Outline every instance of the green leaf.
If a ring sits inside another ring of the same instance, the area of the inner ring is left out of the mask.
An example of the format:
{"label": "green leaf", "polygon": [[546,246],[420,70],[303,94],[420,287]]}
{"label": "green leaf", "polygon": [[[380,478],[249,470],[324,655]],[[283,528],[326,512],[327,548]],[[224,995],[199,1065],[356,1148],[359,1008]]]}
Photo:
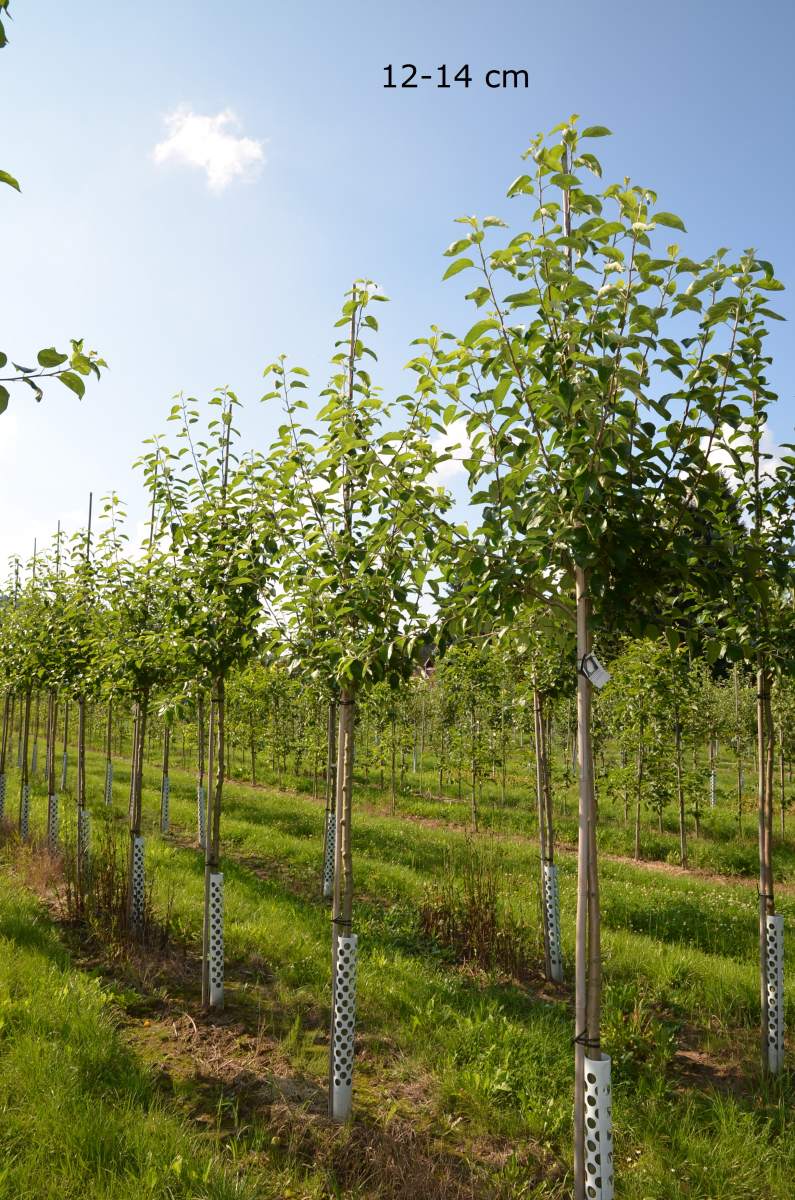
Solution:
{"label": "green leaf", "polygon": [[475,344],[485,332],[498,327],[498,322],[493,318],[488,318],[475,323],[465,336],[463,340],[466,346],[471,346]]}
{"label": "green leaf", "polygon": [[663,212],[653,214],[651,219],[654,224],[674,228],[686,233],[686,228],[681,218],[672,213]]}
{"label": "green leaf", "polygon": [[592,138],[608,136],[612,136],[612,131],[607,127],[599,125],[586,127],[580,134],[580,138]]}
{"label": "green leaf", "polygon": [[442,277],[443,281],[474,265],[473,261],[467,258],[462,258],[452,262]]}
{"label": "green leaf", "polygon": [[38,362],[41,367],[47,368],[59,366],[67,360],[68,356],[57,351],[53,347],[40,350],[37,356]]}
{"label": "green leaf", "polygon": [[6,354],[0,351],[0,369],[5,367],[8,361],[8,358]]}
{"label": "green leaf", "polygon": [[4,386],[0,384],[0,414],[4,413],[8,406],[10,395],[8,389]]}
{"label": "green leaf", "polygon": [[3,183],[13,188],[19,192],[21,189],[17,180],[10,174],[0,169],[0,183]]}
{"label": "green leaf", "polygon": [[66,371],[59,373],[58,377],[62,383],[75,393],[78,397],[82,398],[85,391],[85,385],[81,377],[72,371]]}

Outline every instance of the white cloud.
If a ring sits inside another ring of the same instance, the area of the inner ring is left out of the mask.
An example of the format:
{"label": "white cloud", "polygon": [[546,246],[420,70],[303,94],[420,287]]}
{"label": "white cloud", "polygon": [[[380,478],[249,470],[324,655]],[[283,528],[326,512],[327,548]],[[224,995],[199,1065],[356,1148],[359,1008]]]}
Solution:
{"label": "white cloud", "polygon": [[[750,457],[750,440],[746,437],[738,438],[729,426],[723,425],[719,439],[712,444],[709,457],[711,461],[720,468],[731,487],[736,487],[739,481],[736,464],[726,448],[727,441],[737,451]],[[764,424],[760,441],[760,449],[762,458],[761,473],[763,477],[773,478],[777,470],[782,464],[781,449],[776,442],[768,424]]]}
{"label": "white cloud", "polygon": [[451,422],[444,434],[437,434],[432,443],[432,450],[438,455],[449,453],[451,457],[437,466],[432,475],[432,482],[439,486],[447,484],[449,480],[464,472],[463,461],[471,455],[471,444],[465,417]]}
{"label": "white cloud", "polygon": [[265,162],[263,142],[248,137],[238,136],[232,130],[239,128],[239,121],[232,109],[225,109],[213,116],[200,115],[184,104],[165,118],[168,136],[154,147],[153,158],[158,165],[173,162],[205,170],[209,189],[220,192],[236,179],[250,179]]}

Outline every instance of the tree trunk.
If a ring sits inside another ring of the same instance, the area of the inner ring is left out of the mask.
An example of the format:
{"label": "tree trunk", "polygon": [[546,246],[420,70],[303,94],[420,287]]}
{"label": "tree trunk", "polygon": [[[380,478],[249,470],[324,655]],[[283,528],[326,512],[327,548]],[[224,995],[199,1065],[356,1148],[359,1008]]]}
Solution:
{"label": "tree trunk", "polygon": [[779,726],[779,774],[780,808],[781,834],[782,842],[785,838],[786,834],[786,825],[785,821],[786,815],[785,774],[785,758],[783,718]]}
{"label": "tree trunk", "polygon": [[88,839],[86,793],[85,756],[86,716],[86,706],[85,699],[82,695],[77,698],[78,712],[76,789],[77,813],[77,854],[76,858],[77,876],[78,904],[82,905],[87,885],[88,857]]}
{"label": "tree trunk", "polygon": [[326,758],[325,821],[323,832],[323,853],[322,896],[327,899],[332,896],[334,873],[336,838],[335,822],[336,805],[337,766],[337,702],[333,697],[329,702],[327,715]]}
{"label": "tree trunk", "polygon": [[596,845],[596,822],[591,733],[592,684],[579,667],[591,651],[590,610],[587,573],[578,565],[575,570],[577,633],[577,723],[579,815],[575,980],[575,1071],[574,1170],[575,1200],[586,1200],[585,1145],[585,1057],[600,1060],[601,961],[599,892]]}
{"label": "tree trunk", "polygon": [[644,768],[644,758],[642,741],[643,733],[641,728],[638,747],[636,771],[636,795],[634,841],[634,856],[636,860],[640,860],[641,849],[640,844],[642,792]]}
{"label": "tree trunk", "polygon": [[67,785],[68,751],[69,716],[70,702],[68,696],[65,701],[64,712],[63,743],[61,771],[61,791],[65,790]]}
{"label": "tree trunk", "polygon": [[[225,767],[225,677],[221,675],[213,680],[210,713],[210,751],[207,798],[203,940],[202,1007],[223,1007],[223,914],[221,897],[213,897],[213,882],[219,879],[220,847],[220,827]],[[214,950],[220,957],[220,962],[210,962]],[[216,905],[218,912],[212,911]]]}
{"label": "tree trunk", "polygon": [[332,982],[331,1049],[329,1068],[329,1115],[333,1117],[332,1104],[333,1080],[333,1054],[337,997],[338,961],[338,939],[352,933],[353,895],[353,878],[351,832],[353,779],[355,704],[355,691],[347,686],[340,693],[337,750],[335,863],[332,909]]}
{"label": "tree trunk", "polygon": [[141,842],[142,796],[144,764],[144,751],[146,742],[149,690],[144,688],[135,703],[135,725],[131,772],[129,816],[128,882],[127,899],[128,922],[131,929],[139,931],[143,920],[144,896],[143,847]]}
{"label": "tree trunk", "polygon": [[687,868],[688,864],[685,807],[683,780],[681,724],[678,709],[675,714],[675,756],[677,796],[679,820],[680,852],[680,863],[683,868]]}
{"label": "tree trunk", "polygon": [[28,756],[32,692],[27,688],[24,698],[23,718],[20,732],[21,736],[20,781],[19,834],[22,840],[27,840],[29,833],[29,792],[30,786],[29,779]]}
{"label": "tree trunk", "polygon": [[766,918],[775,912],[771,855],[772,797],[772,757],[773,741],[770,723],[770,675],[764,654],[759,652],[757,666],[757,724],[759,895],[760,992],[761,1002],[761,1056],[763,1074],[768,1072],[768,1024],[769,1014],[767,976],[767,941]]}

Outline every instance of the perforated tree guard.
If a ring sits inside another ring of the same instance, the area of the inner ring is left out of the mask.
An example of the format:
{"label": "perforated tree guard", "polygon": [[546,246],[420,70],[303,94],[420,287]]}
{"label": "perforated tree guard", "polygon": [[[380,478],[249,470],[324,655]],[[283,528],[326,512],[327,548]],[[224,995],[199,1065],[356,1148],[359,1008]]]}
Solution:
{"label": "perforated tree guard", "polygon": [[30,795],[30,785],[26,782],[22,787],[21,795],[20,814],[19,832],[22,840],[27,840],[29,835]]}
{"label": "perforated tree guard", "polygon": [[332,894],[334,870],[335,838],[335,830],[336,822],[334,813],[328,812],[326,816],[326,829],[323,871],[323,898],[330,898]]}
{"label": "perforated tree guard", "polygon": [[48,798],[47,829],[47,840],[48,848],[51,853],[55,853],[58,846],[59,820],[58,796],[52,793]]}
{"label": "perforated tree guard", "polygon": [[333,1007],[331,1082],[332,1086],[332,1119],[338,1122],[344,1122],[350,1117],[352,1106],[352,1076],[353,1072],[357,962],[357,935],[351,934],[337,938],[337,955]]}
{"label": "perforated tree guard", "polygon": [[162,780],[161,791],[161,832],[165,834],[169,831],[169,811],[170,789],[170,780],[168,775],[165,775]]}
{"label": "perforated tree guard", "polygon": [[5,813],[6,787],[6,777],[5,773],[0,773],[0,820],[4,819]]}
{"label": "perforated tree guard", "polygon": [[114,763],[110,760],[106,762],[106,767],[104,793],[104,801],[106,805],[112,805],[112,793],[114,773]]}
{"label": "perforated tree guard", "polygon": [[136,929],[140,929],[143,924],[144,916],[145,876],[145,857],[144,838],[140,835],[134,835],[132,839],[132,880],[131,917],[133,925]]}
{"label": "perforated tree guard", "polygon": [[62,757],[60,789],[61,791],[65,791],[67,786],[68,758],[67,752],[63,752]]}
{"label": "perforated tree guard", "polygon": [[77,834],[77,853],[84,869],[87,867],[90,855],[90,812],[86,809],[81,809],[78,811]]}
{"label": "perforated tree guard", "polygon": [[544,920],[548,938],[551,978],[557,982],[561,982],[563,978],[563,969],[561,947],[559,897],[557,866],[553,863],[543,862],[543,892]]}
{"label": "perforated tree guard", "polygon": [[204,849],[206,842],[206,795],[205,788],[200,785],[197,788],[197,825],[198,841],[200,848]]}
{"label": "perforated tree guard", "polygon": [[612,1117],[611,1062],[608,1056],[596,1061],[586,1057],[584,1065],[585,1073],[585,1139],[586,1197],[590,1200],[613,1200],[614,1188]]}
{"label": "perforated tree guard", "polygon": [[783,983],[783,959],[784,955],[783,936],[784,922],[782,914],[766,915],[766,970],[768,1015],[767,1022],[767,1041],[768,1067],[771,1073],[777,1073],[783,1068],[784,1054],[784,1006]]}
{"label": "perforated tree guard", "polygon": [[211,1007],[223,1007],[224,1001],[224,914],[223,891],[223,874],[219,872],[210,874],[209,885],[210,889],[209,900],[209,1001]]}

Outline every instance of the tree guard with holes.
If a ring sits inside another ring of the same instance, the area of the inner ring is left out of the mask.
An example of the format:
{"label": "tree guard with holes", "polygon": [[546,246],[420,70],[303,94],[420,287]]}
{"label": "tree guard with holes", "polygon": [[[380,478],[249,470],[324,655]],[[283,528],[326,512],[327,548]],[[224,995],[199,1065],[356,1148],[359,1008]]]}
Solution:
{"label": "tree guard with holes", "polygon": [[327,899],[332,896],[334,865],[335,841],[335,827],[336,821],[335,814],[330,811],[326,813],[325,847],[323,871],[323,897]]}
{"label": "tree guard with holes", "polygon": [[168,775],[164,775],[162,780],[161,791],[161,821],[160,823],[161,833],[166,834],[169,830],[170,816],[169,812],[170,790],[170,779]]}
{"label": "tree guard with holes", "polygon": [[224,1008],[224,918],[223,873],[215,872],[210,874],[209,915],[209,947],[208,951],[209,991],[209,999],[210,1007]]}
{"label": "tree guard with holes", "polygon": [[774,1074],[779,1073],[783,1067],[784,1055],[784,1045],[783,938],[784,921],[782,914],[766,915],[765,922],[767,1001],[768,1016],[767,1027],[767,1058],[769,1071]]}
{"label": "tree guard with holes", "polygon": [[612,1119],[611,1060],[607,1055],[598,1061],[585,1057],[585,1158],[586,1180],[585,1193],[588,1200],[613,1200],[614,1185]]}
{"label": "tree guard with holes", "polygon": [[331,1081],[332,1089],[331,1115],[334,1121],[342,1123],[350,1118],[352,1106],[352,1075],[353,1069],[357,963],[357,934],[338,935],[333,1002]]}
{"label": "tree guard with holes", "polygon": [[56,853],[58,846],[59,818],[59,813],[58,798],[56,794],[50,794],[48,798],[47,825],[47,840],[48,848],[51,853]]}
{"label": "tree guard with holes", "polygon": [[29,783],[23,783],[21,791],[19,827],[20,838],[24,841],[28,840],[29,832],[30,798],[30,787]]}
{"label": "tree guard with holes", "polygon": [[200,848],[205,850],[206,840],[206,792],[203,785],[197,785],[197,825],[198,843]]}
{"label": "tree guard with holes", "polygon": [[551,979],[557,982],[563,982],[563,970],[560,933],[560,916],[557,866],[553,863],[545,862],[542,864],[543,874],[542,887],[543,891],[544,920],[548,935],[548,939]]}
{"label": "tree guard with holes", "polygon": [[81,862],[83,870],[87,867],[90,853],[90,812],[83,808],[78,810],[77,831],[77,855]]}
{"label": "tree guard with holes", "polygon": [[142,835],[137,834],[132,836],[132,872],[131,919],[134,929],[139,929],[143,926],[144,914],[145,882],[145,870],[144,839]]}
{"label": "tree guard with holes", "polygon": [[106,767],[104,793],[104,801],[106,805],[112,805],[112,793],[114,773],[114,763],[109,759],[106,763]]}

